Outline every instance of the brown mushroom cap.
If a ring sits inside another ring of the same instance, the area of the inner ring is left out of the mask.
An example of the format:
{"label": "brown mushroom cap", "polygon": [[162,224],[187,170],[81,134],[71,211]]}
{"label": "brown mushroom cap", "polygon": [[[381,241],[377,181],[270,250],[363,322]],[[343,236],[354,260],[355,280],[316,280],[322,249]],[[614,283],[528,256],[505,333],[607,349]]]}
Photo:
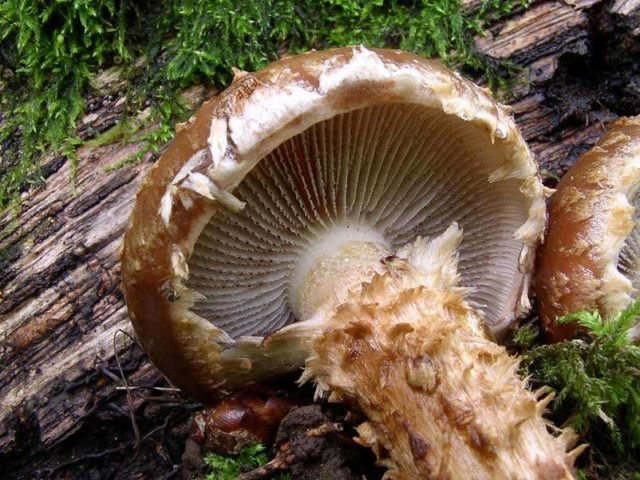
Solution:
{"label": "brown mushroom cap", "polygon": [[226,91],[204,105],[182,129],[142,185],[125,238],[122,265],[127,305],[135,330],[154,362],[180,387],[203,399],[223,388],[229,388],[302,366],[314,320],[295,316],[296,272],[311,254],[322,259],[321,245],[356,241],[373,242],[393,251],[420,235],[435,236],[456,221],[465,231],[460,253],[462,285],[473,289],[469,301],[484,312],[489,326],[499,335],[528,305],[528,287],[533,253],[545,224],[544,196],[536,165],[512,119],[488,93],[437,63],[405,52],[357,47],[309,53],[279,60],[258,73],[239,73]]}
{"label": "brown mushroom cap", "polygon": [[539,299],[541,320],[552,339],[561,340],[575,333],[576,325],[558,325],[555,318],[580,310],[599,310],[605,317],[614,314],[628,305],[640,286],[640,228],[637,223],[640,200],[640,116],[632,118],[623,118],[614,123],[593,149],[583,155],[561,180],[551,202],[548,234],[539,256],[539,267],[536,274],[536,291]]}

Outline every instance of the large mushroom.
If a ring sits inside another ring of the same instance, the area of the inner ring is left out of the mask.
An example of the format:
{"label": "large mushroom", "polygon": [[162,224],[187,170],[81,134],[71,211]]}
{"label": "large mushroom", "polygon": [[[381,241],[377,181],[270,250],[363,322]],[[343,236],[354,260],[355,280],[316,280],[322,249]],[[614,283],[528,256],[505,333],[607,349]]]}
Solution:
{"label": "large mushroom", "polygon": [[538,401],[516,374],[517,362],[488,337],[501,336],[528,306],[528,290],[534,252],[545,225],[544,194],[533,159],[513,121],[488,93],[436,63],[405,52],[357,47],[309,53],[281,60],[256,73],[238,72],[230,88],[203,106],[181,131],[142,185],[125,239],[122,261],[127,304],[135,330],[154,362],[183,390],[204,400],[264,378],[307,366],[303,377],[317,382],[319,394],[330,391],[330,400],[345,401],[360,409],[369,420],[359,428],[360,441],[371,446],[394,478],[483,478],[571,479],[571,463],[578,451],[564,454],[572,435],[550,436],[540,413],[548,400]]}
{"label": "large mushroom", "polygon": [[[638,221],[640,200],[640,116],[632,118],[623,118],[614,123],[594,148],[580,157],[576,163],[562,178],[552,200],[547,238],[540,254],[539,267],[536,279],[536,292],[539,298],[541,320],[552,340],[561,340],[569,337],[577,331],[575,324],[557,324],[555,318],[580,310],[597,310],[606,318],[625,308],[637,294],[640,287],[640,225]],[[640,326],[633,331],[636,337],[640,332]]]}

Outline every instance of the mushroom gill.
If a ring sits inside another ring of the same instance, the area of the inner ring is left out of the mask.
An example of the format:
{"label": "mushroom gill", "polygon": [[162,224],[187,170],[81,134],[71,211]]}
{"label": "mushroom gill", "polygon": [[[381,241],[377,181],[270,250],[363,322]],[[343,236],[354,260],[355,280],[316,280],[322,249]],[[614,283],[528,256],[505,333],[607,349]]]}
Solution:
{"label": "mushroom gill", "polygon": [[493,183],[488,180],[496,168],[496,159],[506,154],[480,127],[437,109],[414,104],[388,103],[344,113],[318,123],[282,143],[258,163],[233,191],[234,195],[246,203],[246,207],[237,212],[223,210],[213,216],[198,239],[189,263],[190,275],[188,286],[203,295],[192,310],[236,338],[243,335],[264,335],[302,318],[296,308],[303,264],[314,258],[324,239],[329,238],[332,244],[353,240],[375,241],[393,252],[420,235],[430,237],[440,234],[454,221],[464,229],[464,239],[460,248],[461,285],[474,288],[468,299],[475,307],[484,312],[487,323],[501,327],[513,318],[513,296],[519,296],[517,277],[523,242],[514,235],[528,218],[528,205],[520,191],[521,179],[507,179]]}

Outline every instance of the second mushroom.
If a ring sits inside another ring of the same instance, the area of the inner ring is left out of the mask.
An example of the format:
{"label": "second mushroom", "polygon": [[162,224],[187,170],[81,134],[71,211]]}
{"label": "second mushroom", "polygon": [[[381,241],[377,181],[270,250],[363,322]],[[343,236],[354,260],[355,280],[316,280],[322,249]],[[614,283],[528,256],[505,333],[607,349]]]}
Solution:
{"label": "second mushroom", "polygon": [[[621,118],[614,123],[593,148],[581,156],[560,182],[551,204],[549,226],[546,242],[540,251],[537,284],[541,320],[551,340],[557,341],[574,336],[578,327],[574,324],[558,324],[556,318],[580,310],[597,310],[607,319],[628,306],[637,295],[640,287],[640,193],[640,116],[630,118]],[[636,325],[630,333],[633,338],[640,338],[640,326]]]}
{"label": "second mushroom", "polygon": [[529,391],[517,374],[517,362],[492,340],[503,335],[515,319],[529,309],[528,292],[534,251],[546,224],[544,194],[533,159],[512,119],[486,92],[437,63],[404,52],[357,47],[310,53],[283,59],[254,74],[239,72],[228,90],[204,105],[182,130],[143,183],[125,239],[122,261],[127,303],[136,332],[155,363],[183,390],[205,401],[243,385],[304,367],[303,380],[315,381],[318,393],[361,410],[368,420],[358,428],[360,442],[371,447],[392,478],[568,479],[577,450],[565,453],[574,439],[570,431],[551,436],[542,415],[547,400]]}

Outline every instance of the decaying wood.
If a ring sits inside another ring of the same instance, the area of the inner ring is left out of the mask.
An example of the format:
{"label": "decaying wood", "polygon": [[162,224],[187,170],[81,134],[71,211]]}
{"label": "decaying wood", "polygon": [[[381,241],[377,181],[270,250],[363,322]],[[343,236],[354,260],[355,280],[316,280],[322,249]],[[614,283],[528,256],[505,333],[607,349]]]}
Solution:
{"label": "decaying wood", "polygon": [[[525,68],[525,82],[515,89],[515,98],[510,102],[517,122],[543,170],[555,177],[563,174],[581,153],[591,148],[604,130],[603,124],[623,115],[636,115],[640,109],[640,90],[638,86],[638,56],[640,52],[640,0],[601,1],[595,0],[566,0],[535,3],[526,11],[502,21],[491,27],[487,36],[477,40],[478,49],[493,57],[512,61]],[[556,183],[550,178],[548,184],[552,186]]]}
{"label": "decaying wood", "polygon": [[[108,173],[105,168],[131,155],[140,145],[116,145],[80,148],[75,195],[72,189],[69,162],[63,156],[47,159],[44,166],[45,185],[24,194],[18,218],[7,212],[0,219],[0,471],[13,471],[16,478],[48,478],[63,474],[95,479],[106,468],[124,478],[144,478],[149,471],[159,478],[176,472],[180,461],[180,441],[185,435],[177,426],[190,412],[174,391],[131,389],[133,405],[139,424],[140,448],[134,456],[135,435],[130,421],[128,402],[115,358],[118,353],[129,386],[171,388],[137,345],[118,330],[131,333],[120,285],[117,253],[138,185],[157,157],[148,153],[141,162]],[[562,174],[580,153],[591,147],[603,130],[603,124],[623,115],[640,113],[640,0],[560,0],[534,3],[527,11],[518,11],[492,26],[488,35],[477,40],[478,49],[493,58],[509,60],[525,68],[522,78],[527,80],[517,87],[511,104],[514,115],[542,168],[548,173],[547,184],[554,186],[554,177]],[[122,115],[122,99],[116,91],[88,101],[89,110],[79,129],[86,139],[114,126]]]}

